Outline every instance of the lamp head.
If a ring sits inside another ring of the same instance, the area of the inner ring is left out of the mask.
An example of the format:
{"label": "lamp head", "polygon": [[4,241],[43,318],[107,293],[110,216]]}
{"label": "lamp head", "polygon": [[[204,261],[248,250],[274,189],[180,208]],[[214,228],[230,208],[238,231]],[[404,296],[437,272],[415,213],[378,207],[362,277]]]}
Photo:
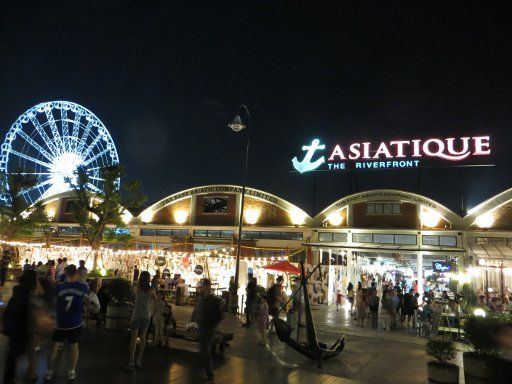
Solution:
{"label": "lamp head", "polygon": [[231,123],[228,124],[228,125],[233,131],[238,132],[246,128],[246,126],[242,121],[240,115],[236,115]]}

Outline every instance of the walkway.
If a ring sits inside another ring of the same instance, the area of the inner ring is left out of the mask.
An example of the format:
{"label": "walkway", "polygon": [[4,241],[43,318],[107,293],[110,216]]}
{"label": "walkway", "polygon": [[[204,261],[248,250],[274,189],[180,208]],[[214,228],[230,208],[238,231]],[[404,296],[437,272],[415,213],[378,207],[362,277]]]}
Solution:
{"label": "walkway", "polygon": [[[395,384],[425,384],[427,379],[425,345],[426,339],[419,337],[411,329],[386,333],[380,330],[363,329],[352,326],[345,311],[336,312],[335,306],[314,306],[313,312],[317,327],[319,339],[327,344],[333,343],[342,333],[347,336],[347,347],[337,358],[324,362],[322,369],[316,368],[316,364],[279,341],[275,334],[270,335],[269,346],[265,347],[257,344],[259,337],[255,329],[241,328],[241,319],[228,315],[220,326],[223,330],[234,332],[236,336],[223,357],[219,357],[215,363],[218,383],[326,383],[341,384],[364,383]],[[171,349],[148,346],[143,360],[144,368],[136,373],[124,372],[121,368],[126,361],[128,342],[128,332],[112,332],[101,329],[86,329],[82,340],[77,383],[201,383],[204,378],[198,364],[197,344],[174,339]],[[178,322],[187,322],[191,313],[191,307],[174,307]],[[65,358],[60,358],[54,383],[67,383],[65,377]],[[45,344],[40,354],[38,373],[43,376],[47,349]],[[5,348],[6,338],[0,337],[0,356]],[[20,369],[27,363],[22,362]]]}

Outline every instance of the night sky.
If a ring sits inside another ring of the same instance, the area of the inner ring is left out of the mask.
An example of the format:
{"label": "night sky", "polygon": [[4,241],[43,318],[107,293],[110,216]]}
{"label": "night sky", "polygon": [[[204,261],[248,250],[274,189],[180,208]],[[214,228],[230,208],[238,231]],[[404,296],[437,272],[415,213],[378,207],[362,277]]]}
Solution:
{"label": "night sky", "polygon": [[[466,2],[381,1],[356,7],[338,2],[295,2],[255,1],[250,3],[214,1],[30,1],[2,1],[0,7],[0,124],[2,137],[20,113],[39,102],[58,99],[74,101],[93,111],[107,126],[131,178],[139,178],[151,203],[179,190],[205,184],[241,183],[245,138],[243,133],[235,134],[226,126],[244,103],[252,111],[249,185],[275,194],[300,206],[312,215],[351,192],[379,188],[393,188],[419,192],[461,212],[461,192],[466,209],[512,186],[509,143],[512,138],[512,67],[510,15],[485,1],[474,7]],[[318,173],[302,175],[291,172],[291,158],[301,154],[300,147],[316,136],[331,142],[372,141],[432,136],[491,135],[494,168],[442,168],[417,170],[361,171],[354,175],[347,173]]]}

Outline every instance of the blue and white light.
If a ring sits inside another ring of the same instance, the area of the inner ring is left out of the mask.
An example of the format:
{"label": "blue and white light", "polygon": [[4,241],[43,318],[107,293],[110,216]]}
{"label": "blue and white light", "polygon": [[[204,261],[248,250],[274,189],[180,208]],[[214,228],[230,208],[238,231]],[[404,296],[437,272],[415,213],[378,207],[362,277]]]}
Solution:
{"label": "blue and white light", "polygon": [[[56,194],[64,192],[71,188],[65,179],[74,177],[74,172],[78,166],[84,166],[89,176],[88,189],[93,192],[100,192],[103,187],[103,180],[100,176],[101,168],[119,163],[117,151],[113,141],[107,129],[97,116],[87,109],[75,103],[67,101],[51,101],[38,104],[22,114],[10,128],[1,147],[0,162],[0,173],[7,174],[20,172],[37,176],[39,183],[23,192],[23,196],[28,203],[32,204],[40,200]],[[0,196],[2,200],[7,201],[7,196]]]}

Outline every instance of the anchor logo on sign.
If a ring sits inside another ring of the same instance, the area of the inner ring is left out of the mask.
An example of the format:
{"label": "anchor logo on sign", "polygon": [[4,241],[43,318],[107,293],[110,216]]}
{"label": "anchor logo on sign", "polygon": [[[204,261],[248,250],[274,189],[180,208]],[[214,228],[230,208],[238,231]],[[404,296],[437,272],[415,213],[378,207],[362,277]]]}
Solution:
{"label": "anchor logo on sign", "polygon": [[318,167],[325,162],[325,157],[323,156],[313,162],[311,162],[313,156],[316,151],[325,149],[325,145],[320,145],[320,140],[314,139],[309,147],[306,145],[302,147],[302,150],[307,152],[302,161],[298,161],[297,157],[292,158],[292,163],[295,169],[302,174],[314,170]]}

